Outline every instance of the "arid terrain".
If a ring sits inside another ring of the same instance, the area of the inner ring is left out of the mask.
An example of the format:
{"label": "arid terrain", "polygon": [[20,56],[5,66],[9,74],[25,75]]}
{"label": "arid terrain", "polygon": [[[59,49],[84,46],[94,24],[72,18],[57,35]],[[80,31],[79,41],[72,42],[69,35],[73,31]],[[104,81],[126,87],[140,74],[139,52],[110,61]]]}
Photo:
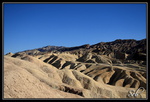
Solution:
{"label": "arid terrain", "polygon": [[[101,98],[146,98],[147,82],[146,52],[146,39],[139,40],[129,39],[124,40],[118,39],[111,42],[102,42],[92,45],[86,44],[81,46],[71,47],[46,46],[46,47],[14,53],[9,53],[4,56],[4,98]],[[142,87],[145,90],[137,90]],[[134,95],[135,92],[139,95]]]}

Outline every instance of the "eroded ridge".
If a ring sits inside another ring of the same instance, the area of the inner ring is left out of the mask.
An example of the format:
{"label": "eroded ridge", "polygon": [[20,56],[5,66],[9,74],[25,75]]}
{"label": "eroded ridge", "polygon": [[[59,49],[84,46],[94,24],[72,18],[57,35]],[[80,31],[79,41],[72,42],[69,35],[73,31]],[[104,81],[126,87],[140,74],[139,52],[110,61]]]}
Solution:
{"label": "eroded ridge", "polygon": [[[126,97],[130,90],[136,90],[141,87],[146,90],[140,94],[140,98],[146,98],[147,86],[146,88],[147,83],[146,55],[145,51],[146,51],[145,45],[146,40],[137,41],[133,40],[117,40],[113,42],[104,43],[100,43],[93,45],[86,45],[75,47],[68,48],[66,47],[46,47],[33,50],[26,51],[13,54],[14,53],[9,53],[4,56],[4,97],[7,98],[133,98],[133,97]],[[134,97],[135,99],[139,97]],[[52,94],[55,93],[55,95]]]}

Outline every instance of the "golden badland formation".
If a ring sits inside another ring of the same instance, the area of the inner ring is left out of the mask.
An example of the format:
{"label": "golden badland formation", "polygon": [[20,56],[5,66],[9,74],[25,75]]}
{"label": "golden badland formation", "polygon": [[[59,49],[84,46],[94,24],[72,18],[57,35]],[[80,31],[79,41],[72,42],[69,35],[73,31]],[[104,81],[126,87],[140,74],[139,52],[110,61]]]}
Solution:
{"label": "golden badland formation", "polygon": [[[120,39],[110,42],[103,42],[93,45],[86,44],[81,46],[71,47],[66,47],[48,46],[41,48],[19,52],[14,54],[10,53],[4,55],[4,98],[101,98],[146,98],[147,83],[146,56],[146,39],[136,41],[132,39],[125,40],[121,40]],[[141,86],[145,91],[138,90]],[[135,90],[134,93],[129,92],[132,90]],[[139,94],[135,95],[137,89]]]}

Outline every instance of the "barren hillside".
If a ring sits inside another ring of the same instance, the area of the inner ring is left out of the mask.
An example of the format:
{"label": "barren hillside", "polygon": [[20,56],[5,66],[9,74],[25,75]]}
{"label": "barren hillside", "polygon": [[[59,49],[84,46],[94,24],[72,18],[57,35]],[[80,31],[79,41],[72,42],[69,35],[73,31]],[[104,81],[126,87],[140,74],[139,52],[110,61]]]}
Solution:
{"label": "barren hillside", "polygon": [[[116,40],[112,42],[103,42],[93,45],[86,44],[81,46],[73,47],[59,47],[49,46],[41,48],[19,52],[14,54],[10,53],[4,56],[4,98],[146,98],[147,83],[146,62],[146,39],[138,41],[132,39],[130,40]],[[139,88],[145,88],[143,92],[136,96],[128,96],[130,91],[139,89]]]}

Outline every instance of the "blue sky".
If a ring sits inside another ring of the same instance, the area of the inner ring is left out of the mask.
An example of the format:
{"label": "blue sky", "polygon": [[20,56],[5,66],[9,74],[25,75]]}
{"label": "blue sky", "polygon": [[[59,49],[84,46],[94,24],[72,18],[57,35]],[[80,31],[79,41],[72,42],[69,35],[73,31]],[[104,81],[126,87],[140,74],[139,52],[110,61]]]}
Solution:
{"label": "blue sky", "polygon": [[4,13],[3,18],[4,16],[4,54],[10,52],[15,53],[21,51],[37,48],[43,47],[48,45],[63,46],[70,47],[77,46],[85,44],[91,44],[89,45],[95,44],[101,42],[106,42],[113,41],[117,39],[133,39],[140,40],[146,38],[146,4],[7,4],[3,4]]}

